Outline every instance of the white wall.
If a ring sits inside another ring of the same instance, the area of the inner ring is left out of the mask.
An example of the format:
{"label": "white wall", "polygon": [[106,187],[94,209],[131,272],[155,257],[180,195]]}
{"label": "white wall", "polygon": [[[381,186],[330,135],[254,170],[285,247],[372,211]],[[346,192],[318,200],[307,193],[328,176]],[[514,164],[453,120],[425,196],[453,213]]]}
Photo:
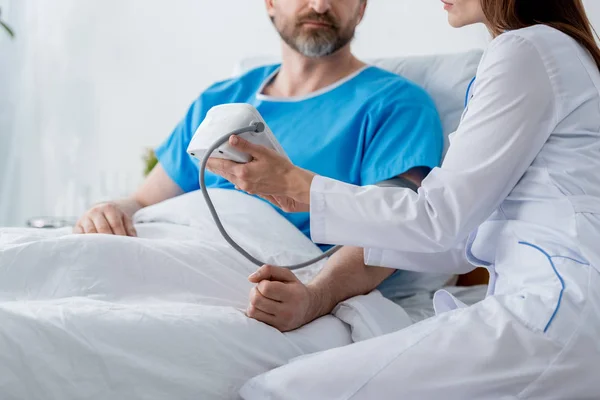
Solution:
{"label": "white wall", "polygon": [[[11,124],[0,125],[0,133],[10,132],[18,141],[12,162],[17,171],[14,182],[0,196],[0,225],[21,223],[26,217],[41,214],[61,215],[78,214],[92,201],[123,194],[133,189],[141,179],[143,148],[156,145],[168,135],[200,91],[216,80],[227,78],[239,58],[252,55],[278,55],[279,40],[267,17],[262,0],[51,0],[12,0],[11,17],[15,19],[21,37],[13,44],[0,40],[0,47],[17,47],[22,58],[11,61],[20,63],[10,82],[18,83],[19,91],[13,99],[19,110]],[[354,46],[356,54],[363,58],[459,51],[486,45],[487,35],[481,27],[456,30],[449,28],[441,4],[435,0],[370,0],[366,18],[359,29]],[[596,21],[600,24],[600,7],[595,0],[589,0]]]}

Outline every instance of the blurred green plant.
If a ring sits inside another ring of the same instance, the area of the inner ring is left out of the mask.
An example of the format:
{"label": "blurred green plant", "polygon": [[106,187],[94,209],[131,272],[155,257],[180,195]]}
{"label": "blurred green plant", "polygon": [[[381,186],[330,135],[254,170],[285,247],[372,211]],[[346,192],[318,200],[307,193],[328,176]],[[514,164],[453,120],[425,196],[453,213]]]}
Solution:
{"label": "blurred green plant", "polygon": [[145,154],[143,158],[145,164],[144,175],[146,177],[147,177],[157,164],[158,160],[153,150],[151,149],[147,149]]}
{"label": "blurred green plant", "polygon": [[6,24],[2,19],[2,11],[0,7],[0,28],[3,28],[6,32],[11,38],[14,38],[15,34],[11,27]]}

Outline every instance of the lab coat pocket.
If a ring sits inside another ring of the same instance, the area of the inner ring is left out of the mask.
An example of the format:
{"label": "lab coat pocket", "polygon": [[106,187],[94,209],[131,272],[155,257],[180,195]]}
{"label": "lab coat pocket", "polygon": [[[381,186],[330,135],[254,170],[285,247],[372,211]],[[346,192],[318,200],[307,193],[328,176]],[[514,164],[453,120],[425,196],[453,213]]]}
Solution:
{"label": "lab coat pocket", "polygon": [[[503,240],[497,250],[494,268],[497,275],[495,294],[500,302],[526,326],[536,332],[546,333],[552,325],[561,306],[565,289],[565,281],[563,274],[571,268],[578,268],[586,262],[578,253],[561,244],[549,242],[531,242],[514,238]],[[565,260],[571,260],[574,265],[567,268],[561,268]]]}

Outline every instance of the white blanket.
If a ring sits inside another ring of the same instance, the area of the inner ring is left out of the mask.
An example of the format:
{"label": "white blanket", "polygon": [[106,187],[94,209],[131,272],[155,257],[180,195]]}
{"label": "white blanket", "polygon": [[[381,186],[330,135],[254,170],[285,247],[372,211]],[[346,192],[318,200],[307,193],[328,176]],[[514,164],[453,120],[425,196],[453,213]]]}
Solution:
{"label": "white blanket", "polygon": [[[243,315],[251,285],[246,278],[256,268],[228,246],[218,233],[199,194],[192,193],[143,210],[135,218],[139,239],[101,235],[70,235],[67,230],[49,231],[0,229],[0,399],[19,399],[236,399],[239,388],[250,378],[281,365],[296,357],[337,347],[402,328],[411,322],[404,311],[375,292],[338,307],[340,318],[329,315],[293,332],[285,334]],[[250,253],[269,263],[282,264],[296,263],[319,254],[319,249],[269,206],[261,201],[236,192],[213,190],[212,196],[227,230]],[[302,281],[311,280],[323,263],[297,272]]]}

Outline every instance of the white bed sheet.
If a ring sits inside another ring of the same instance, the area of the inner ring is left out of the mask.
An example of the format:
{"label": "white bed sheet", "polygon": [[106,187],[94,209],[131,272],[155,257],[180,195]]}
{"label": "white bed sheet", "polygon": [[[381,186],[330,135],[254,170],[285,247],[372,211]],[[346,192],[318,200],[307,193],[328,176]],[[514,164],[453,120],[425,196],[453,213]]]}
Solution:
{"label": "white bed sheet", "polygon": [[[345,311],[340,320],[331,314],[293,332],[284,334],[266,325],[247,318],[244,314],[251,285],[246,278],[256,268],[229,247],[219,235],[197,191],[144,210],[135,216],[139,239],[100,235],[70,235],[68,230],[49,231],[0,229],[0,396],[3,400],[18,399],[236,399],[239,388],[250,378],[286,363],[292,358],[336,347],[401,328],[411,322],[404,311],[376,292],[338,309]],[[227,229],[250,253],[271,263],[295,263],[319,254],[319,249],[270,207],[261,201],[236,192],[213,190],[212,195]],[[322,263],[298,272],[300,278],[306,282],[322,268]]]}

